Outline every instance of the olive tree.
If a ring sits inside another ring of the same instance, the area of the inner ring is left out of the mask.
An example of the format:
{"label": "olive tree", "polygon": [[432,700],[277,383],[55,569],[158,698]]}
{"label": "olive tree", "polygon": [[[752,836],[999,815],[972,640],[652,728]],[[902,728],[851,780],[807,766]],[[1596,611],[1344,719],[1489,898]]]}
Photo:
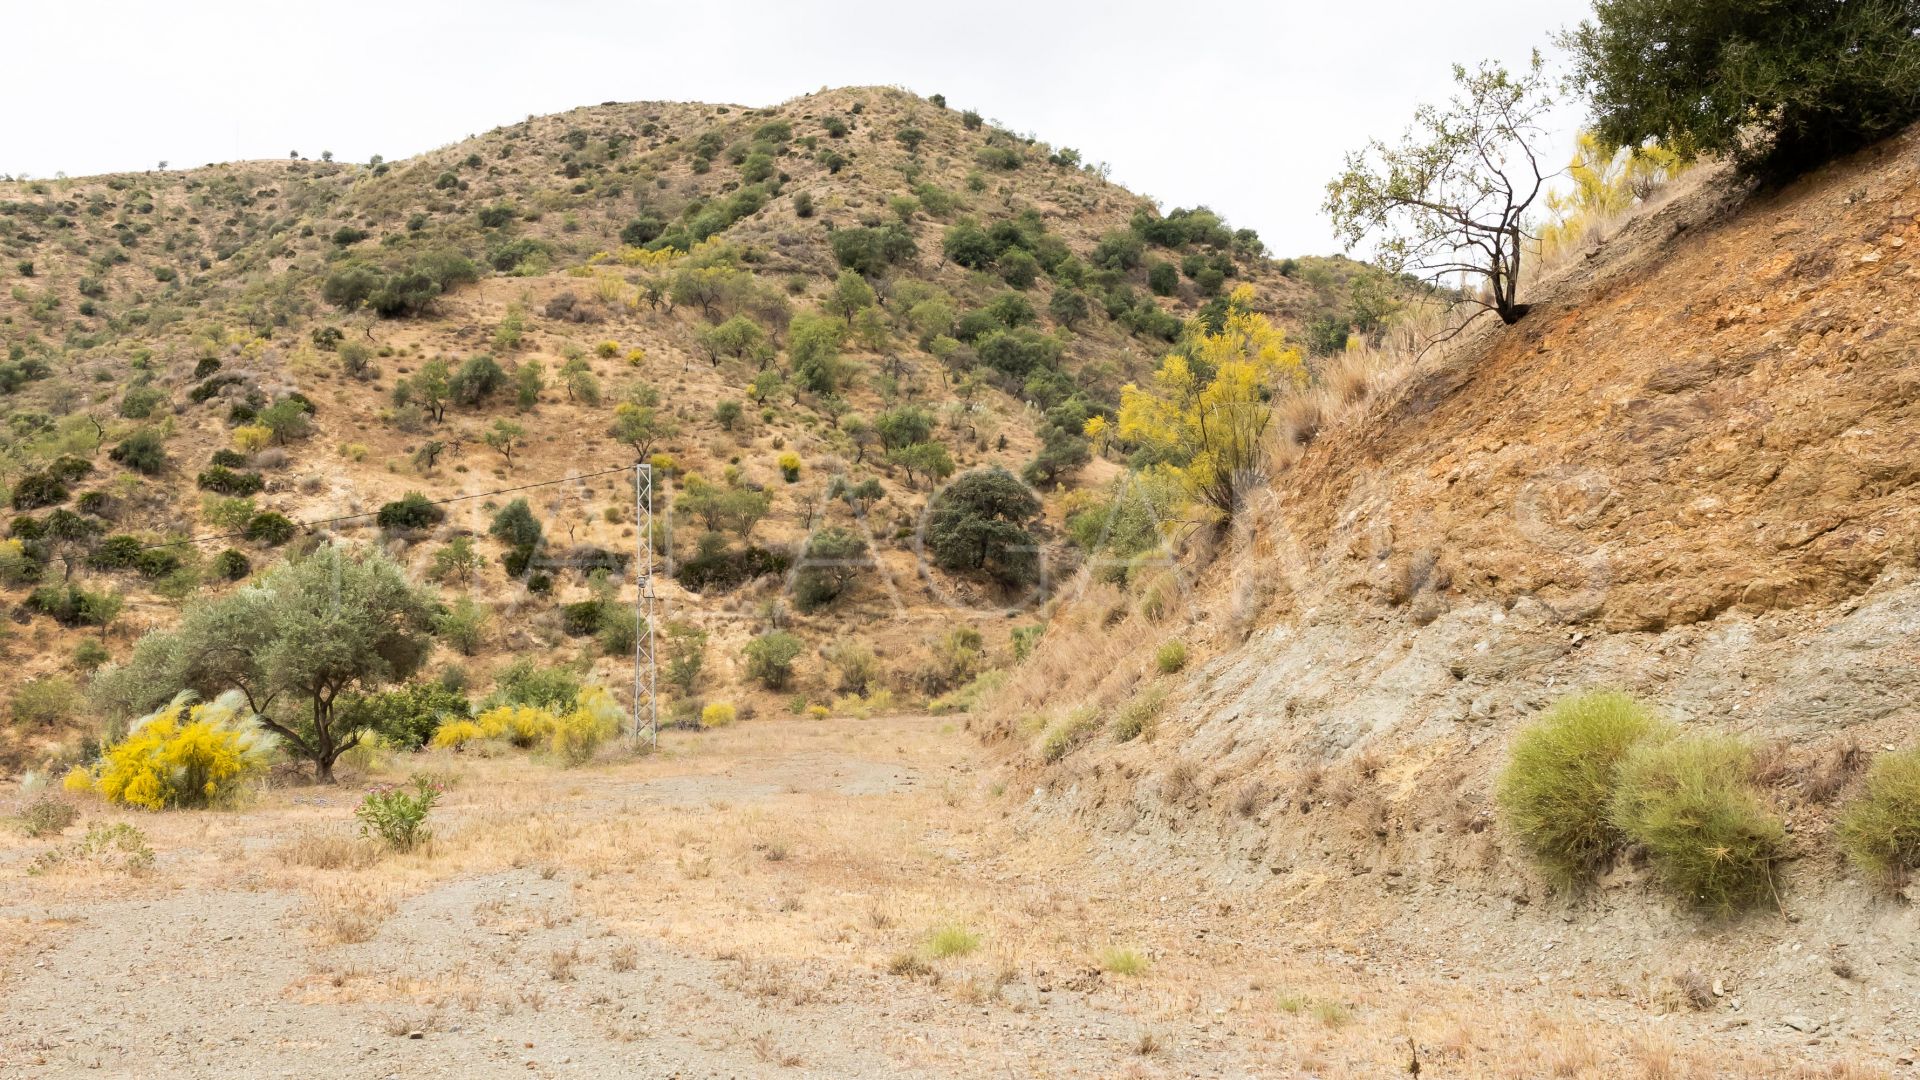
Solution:
{"label": "olive tree", "polygon": [[1525,315],[1528,306],[1517,301],[1517,290],[1528,215],[1556,173],[1544,170],[1533,145],[1543,138],[1542,117],[1553,105],[1550,82],[1537,51],[1526,69],[1516,75],[1497,63],[1485,63],[1472,72],[1457,64],[1453,70],[1459,90],[1446,106],[1423,105],[1396,146],[1372,140],[1364,150],[1348,154],[1344,171],[1329,183],[1325,209],[1349,250],[1369,236],[1378,236],[1378,259],[1394,273],[1413,272],[1437,281],[1462,272],[1485,280],[1488,299],[1468,299],[1511,325]]}
{"label": "olive tree", "polygon": [[400,567],[377,549],[328,544],[303,557],[280,564],[251,585],[190,606],[175,629],[155,631],[142,638],[125,664],[103,670],[94,681],[95,704],[127,716],[157,708],[184,687],[209,698],[238,689],[265,727],[281,737],[291,751],[313,762],[318,780],[331,782],[337,757],[358,744],[366,731],[334,711],[343,694],[363,694],[414,675],[428,657],[436,605],[430,595],[409,582]]}

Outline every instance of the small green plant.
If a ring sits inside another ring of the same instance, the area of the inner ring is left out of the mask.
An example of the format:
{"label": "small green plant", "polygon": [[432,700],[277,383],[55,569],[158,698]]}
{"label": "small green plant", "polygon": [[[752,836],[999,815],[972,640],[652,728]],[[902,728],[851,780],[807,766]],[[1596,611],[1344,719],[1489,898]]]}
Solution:
{"label": "small green plant", "polygon": [[1773,867],[1786,855],[1786,836],[1780,821],[1768,810],[1751,781],[1752,750],[1744,741],[1720,735],[1698,735],[1661,743],[1640,743],[1620,763],[1609,816],[1615,829],[1647,850],[1654,870],[1669,887],[1696,908],[1719,916],[1774,896]]}
{"label": "small green plant", "polygon": [[1151,965],[1149,959],[1135,949],[1115,946],[1102,951],[1098,959],[1100,968],[1108,973],[1125,977],[1135,977],[1145,974]]}
{"label": "small green plant", "polygon": [[143,831],[125,822],[111,824],[97,823],[90,826],[85,836],[71,844],[43,852],[28,865],[27,873],[34,876],[70,870],[99,869],[135,875],[143,874],[152,868],[155,857]]}
{"label": "small green plant", "polygon": [[445,791],[439,784],[416,773],[410,780],[410,786],[383,785],[372,788],[355,811],[363,836],[378,841],[394,852],[411,851],[428,841],[432,835],[426,824],[428,816]]}
{"label": "small green plant", "polygon": [[1156,666],[1162,674],[1173,674],[1182,670],[1186,665],[1188,658],[1188,651],[1184,643],[1176,640],[1167,642],[1158,649],[1155,659]]}
{"label": "small green plant", "polygon": [[1837,833],[1840,844],[1854,864],[1892,888],[1902,887],[1916,868],[1920,868],[1920,746],[1903,751],[1878,755],[1871,765],[1860,794],[1849,803],[1840,816]]}
{"label": "small green plant", "polygon": [[81,696],[73,681],[65,676],[56,674],[30,679],[20,685],[11,702],[12,717],[17,723],[39,726],[51,726],[62,722],[77,714],[81,701]]}
{"label": "small green plant", "polygon": [[958,922],[943,925],[930,932],[926,941],[926,953],[936,959],[968,955],[977,950],[981,942],[981,936]]}
{"label": "small green plant", "polygon": [[1641,704],[1623,693],[1595,692],[1562,698],[1519,735],[1497,783],[1496,800],[1508,826],[1551,879],[1566,888],[1589,880],[1606,866],[1623,838],[1608,816],[1619,763],[1638,742],[1665,737],[1667,727]]}
{"label": "small green plant", "polygon": [[42,795],[24,808],[18,816],[20,828],[29,838],[40,838],[62,832],[78,818],[80,812],[70,803],[52,795]]}

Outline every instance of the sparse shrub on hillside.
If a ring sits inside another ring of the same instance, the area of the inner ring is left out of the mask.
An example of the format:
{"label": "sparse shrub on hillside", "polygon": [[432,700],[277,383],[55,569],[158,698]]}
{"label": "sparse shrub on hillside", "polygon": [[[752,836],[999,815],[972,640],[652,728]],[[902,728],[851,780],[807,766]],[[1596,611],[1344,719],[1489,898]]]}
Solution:
{"label": "sparse shrub on hillside", "polygon": [[687,623],[675,622],[666,626],[664,648],[666,661],[663,675],[668,685],[683,695],[690,695],[697,689],[704,664],[707,633]]}
{"label": "sparse shrub on hillside", "polygon": [[1165,690],[1163,685],[1156,684],[1141,691],[1115,714],[1111,727],[1111,732],[1116,742],[1126,742],[1149,734],[1165,704]]}
{"label": "sparse shrub on hillside", "polygon": [[407,492],[402,499],[384,504],[376,514],[377,524],[383,528],[400,529],[418,529],[430,527],[445,519],[445,512],[419,492]]}
{"label": "sparse shrub on hillside", "polygon": [[1074,709],[1064,717],[1047,724],[1035,745],[1035,752],[1041,760],[1049,763],[1058,761],[1099,728],[1101,719],[1098,709],[1091,705],[1084,705]]}
{"label": "sparse shrub on hillside", "polygon": [[85,626],[106,627],[115,620],[124,606],[124,597],[119,594],[90,590],[71,582],[61,585],[48,585],[32,590],[24,604],[28,610],[51,617],[64,626],[72,627]]}
{"label": "sparse shrub on hillside", "polygon": [[1609,816],[1620,763],[1639,742],[1665,740],[1671,732],[1651,711],[1624,693],[1596,692],[1562,698],[1517,737],[1497,783],[1496,798],[1507,826],[1553,881],[1568,888],[1584,883],[1604,869],[1625,838]]}
{"label": "sparse shrub on hillside", "polygon": [[246,577],[251,569],[251,564],[245,553],[229,548],[222,551],[211,560],[210,569],[217,577],[230,581],[237,581]]}
{"label": "sparse shrub on hillside", "polygon": [[17,511],[31,510],[63,503],[71,496],[65,484],[56,477],[43,472],[24,474],[16,483],[12,492],[11,505]]}
{"label": "sparse shrub on hillside", "polygon": [[80,815],[78,809],[62,798],[52,795],[41,795],[28,804],[17,816],[18,826],[27,837],[36,839],[59,834],[76,821]]}
{"label": "sparse shrub on hillside", "polygon": [[266,511],[257,514],[248,522],[244,535],[247,540],[264,543],[270,546],[278,546],[292,539],[297,530],[296,522],[275,511]]}
{"label": "sparse shrub on hillside", "polygon": [[871,647],[860,640],[838,641],[823,651],[824,658],[838,675],[837,689],[843,692],[864,696],[881,675],[881,665]]}
{"label": "sparse shrub on hillside", "polygon": [[266,770],[274,740],[261,728],[238,691],[230,691],[211,702],[197,703],[189,692],[177,695],[171,703],[130,725],[126,738],[104,749],[101,763],[93,770],[76,769],[67,779],[69,789],[95,789],[110,802],[152,810],[215,805],[231,797],[248,779]]}
{"label": "sparse shrub on hillside", "polygon": [[1685,153],[1725,154],[1752,170],[1784,175],[1809,168],[1893,133],[1920,114],[1920,10],[1911,3],[1888,0],[1802,0],[1790,3],[1755,3],[1744,0],[1599,0],[1592,18],[1566,36],[1578,77],[1589,94],[1598,133],[1609,146],[1640,146],[1652,140]]}
{"label": "sparse shrub on hillside", "polygon": [[755,638],[747,644],[744,650],[748,677],[757,681],[770,690],[784,689],[792,679],[794,662],[805,648],[798,637],[785,631],[774,630]]}
{"label": "sparse shrub on hillside", "polygon": [[486,606],[465,595],[456,599],[435,617],[434,628],[437,636],[461,654],[470,656],[475,654],[484,638],[492,616]]}
{"label": "sparse shrub on hillside", "polygon": [[1880,754],[1871,762],[1863,788],[1842,810],[1836,832],[1841,845],[1855,865],[1891,888],[1901,888],[1920,867],[1920,748]]}
{"label": "sparse shrub on hillside", "polygon": [[118,407],[119,414],[126,419],[145,419],[151,417],[155,410],[168,399],[164,389],[148,384],[132,386],[123,395]]}
{"label": "sparse shrub on hillside", "polygon": [[259,473],[239,472],[225,466],[215,465],[200,473],[196,479],[197,485],[205,490],[228,496],[245,496],[259,493],[264,487],[264,479]]}
{"label": "sparse shrub on hillside", "polygon": [[140,429],[119,441],[108,453],[108,459],[150,477],[167,467],[167,443],[155,429]]}
{"label": "sparse shrub on hillside", "polygon": [[453,402],[469,408],[478,407],[507,385],[507,376],[490,355],[478,354],[465,361],[449,379],[448,394]]}
{"label": "sparse shrub on hillside", "polygon": [[1630,841],[1645,848],[1655,872],[1682,900],[1703,911],[1723,915],[1775,897],[1773,869],[1787,854],[1786,834],[1751,782],[1752,750],[1744,741],[1724,736],[1695,735],[1664,742],[1641,742],[1620,763],[1609,814],[1610,823]]}
{"label": "sparse shrub on hillside", "polygon": [[1174,674],[1185,668],[1189,654],[1184,643],[1177,641],[1170,641],[1163,644],[1155,653],[1155,665],[1162,674]]}
{"label": "sparse shrub on hillside", "polygon": [[339,264],[322,282],[322,297],[326,302],[350,311],[365,307],[384,317],[398,317],[419,314],[430,309],[435,299],[455,286],[478,280],[479,270],[470,260],[454,251],[442,250],[417,255],[404,265],[390,269],[356,261]]}
{"label": "sparse shrub on hillside", "polygon": [[17,723],[51,728],[76,716],[81,704],[81,695],[72,680],[63,675],[55,674],[28,679],[17,688],[10,704],[11,717]]}

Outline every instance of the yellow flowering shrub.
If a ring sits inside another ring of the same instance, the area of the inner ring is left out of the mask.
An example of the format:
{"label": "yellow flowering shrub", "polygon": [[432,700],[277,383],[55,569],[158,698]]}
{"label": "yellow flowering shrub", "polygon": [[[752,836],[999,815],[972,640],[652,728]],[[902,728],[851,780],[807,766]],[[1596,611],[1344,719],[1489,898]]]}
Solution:
{"label": "yellow flowering shrub", "polygon": [[731,703],[721,702],[712,702],[703,707],[700,718],[702,728],[711,728],[727,726],[733,723],[737,716],[736,708]]}
{"label": "yellow flowering shrub", "polygon": [[504,705],[482,713],[476,720],[484,738],[492,740],[503,740],[517,747],[528,748],[544,740],[551,734],[556,722],[555,714],[545,709],[521,705]]}
{"label": "yellow flowering shrub", "polygon": [[485,733],[479,724],[470,720],[456,720],[441,725],[435,732],[431,740],[431,747],[442,749],[460,749],[470,742],[485,739]]}
{"label": "yellow flowering shrub", "polygon": [[826,705],[820,704],[810,704],[806,710],[806,714],[810,719],[822,720],[826,719],[831,715],[831,711]]}
{"label": "yellow flowering shrub", "polygon": [[232,795],[244,781],[268,767],[274,738],[258,725],[240,693],[230,691],[211,702],[195,704],[191,693],[182,693],[165,707],[135,722],[124,739],[106,748],[101,763],[93,770],[75,770],[62,783],[69,790],[94,789],[110,802],[153,810],[211,805]]}
{"label": "yellow flowering shrub", "polygon": [[251,454],[265,448],[271,442],[272,430],[264,425],[244,425],[234,429],[232,434],[234,447],[238,452]]}
{"label": "yellow flowering shrub", "polygon": [[609,339],[601,341],[595,346],[595,350],[598,355],[605,358],[610,358],[619,354],[621,348],[617,342]]}
{"label": "yellow flowering shrub", "polygon": [[618,735],[625,717],[609,690],[601,687],[588,687],[579,693],[573,710],[555,719],[550,738],[550,747],[553,753],[569,764],[578,764],[589,760],[600,744]]}

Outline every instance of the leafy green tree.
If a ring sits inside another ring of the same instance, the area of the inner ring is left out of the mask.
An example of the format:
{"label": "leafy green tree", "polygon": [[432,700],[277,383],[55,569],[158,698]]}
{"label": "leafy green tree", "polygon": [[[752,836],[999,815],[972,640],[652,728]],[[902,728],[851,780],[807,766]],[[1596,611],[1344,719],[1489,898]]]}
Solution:
{"label": "leafy green tree", "polygon": [[838,318],[803,313],[794,319],[789,332],[789,350],[795,384],[813,393],[832,394],[848,373],[839,352],[845,342],[848,331],[846,323]]}
{"label": "leafy green tree", "polygon": [[763,370],[756,375],[749,388],[749,393],[757,405],[764,405],[779,391],[782,381],[779,372],[772,370]]}
{"label": "leafy green tree", "polygon": [[483,563],[471,537],[459,534],[435,552],[430,573],[433,579],[444,582],[456,582],[462,585],[470,583],[474,575]]}
{"label": "leafy green tree", "polygon": [[699,337],[700,345],[709,352],[710,362],[716,366],[722,356],[744,357],[765,341],[765,334],[757,324],[743,315],[735,315],[720,323],[703,330]]}
{"label": "leafy green tree", "polygon": [[889,460],[901,466],[907,473],[909,485],[913,485],[915,472],[935,483],[951,475],[955,468],[954,463],[945,445],[939,442],[918,442],[893,451],[889,455]]}
{"label": "leafy green tree", "polygon": [[1027,526],[1041,513],[1040,503],[1018,479],[998,466],[970,471],[949,484],[935,498],[928,518],[927,543],[937,565],[952,572],[980,572],[1009,587],[1032,581],[1038,572],[1038,544]]}
{"label": "leafy green tree", "polygon": [[294,398],[285,398],[258,413],[258,422],[270,431],[274,442],[281,445],[305,437],[311,433],[312,427],[310,416],[311,408],[302,401]]}
{"label": "leafy green tree", "polygon": [[948,227],[943,236],[942,249],[945,256],[949,261],[971,269],[988,269],[1000,255],[1000,249],[991,235],[970,219]]}
{"label": "leafy green tree", "polygon": [[149,633],[137,643],[127,663],[100,671],[101,697],[144,713],[162,704],[184,686],[210,698],[233,688],[241,691],[263,725],[280,736],[289,750],[313,762],[318,779],[331,782],[336,758],[359,743],[366,730],[335,711],[343,695],[374,692],[386,683],[405,680],[418,670],[430,652],[434,606],[428,596],[408,582],[401,568],[376,549],[356,549],[330,544],[266,572],[255,584],[190,605],[176,628]]}
{"label": "leafy green tree", "polygon": [[524,411],[534,408],[539,403],[539,395],[546,386],[543,367],[538,360],[530,358],[521,363],[514,372],[513,379],[517,407]]}
{"label": "leafy green tree", "polygon": [[1060,324],[1071,330],[1075,328],[1089,316],[1091,308],[1085,293],[1078,289],[1068,288],[1057,288],[1049,302],[1049,314]]}
{"label": "leafy green tree", "polygon": [[836,526],[820,530],[807,540],[793,578],[794,601],[802,611],[810,612],[833,603],[871,562],[867,543],[864,538],[849,530]]}
{"label": "leafy green tree", "polygon": [[883,446],[891,450],[927,441],[931,437],[934,420],[932,414],[919,406],[907,405],[884,411],[875,418],[872,426]]}
{"label": "leafy green tree", "polygon": [[514,453],[525,434],[525,429],[521,425],[502,419],[496,419],[491,427],[483,436],[485,443],[491,448],[502,454],[510,470]]}
{"label": "leafy green tree", "polygon": [[872,307],[875,302],[875,293],[864,278],[851,270],[843,270],[824,304],[827,310],[850,323],[856,313],[866,308]]}
{"label": "leafy green tree", "polygon": [[616,405],[614,422],[608,430],[611,436],[633,447],[637,460],[645,460],[656,441],[672,433],[675,426],[660,417],[655,407],[628,401]]}
{"label": "leafy green tree", "polygon": [[714,419],[722,426],[723,430],[732,431],[742,418],[744,412],[742,404],[738,400],[727,399],[719,402],[714,408]]}
{"label": "leafy green tree", "polygon": [[1325,208],[1349,249],[1371,235],[1379,236],[1378,258],[1393,273],[1417,273],[1437,281],[1465,272],[1485,280],[1491,300],[1468,299],[1511,325],[1527,313],[1517,294],[1527,218],[1545,191],[1548,178],[1533,147],[1543,138],[1542,120],[1554,102],[1542,59],[1536,52],[1528,69],[1516,75],[1491,62],[1470,73],[1456,64],[1454,73],[1459,89],[1447,107],[1421,106],[1408,133],[1394,147],[1376,141],[1347,157],[1344,172],[1329,183]]}
{"label": "leafy green tree", "polygon": [[1595,131],[1606,146],[1640,147],[1651,140],[1688,156],[1705,153],[1728,155],[1750,170],[1788,176],[1890,135],[1920,115],[1920,6],[1906,0],[1597,0],[1593,16],[1566,37],[1578,80],[1589,93]]}
{"label": "leafy green tree", "polygon": [[489,535],[513,548],[531,548],[539,544],[543,537],[543,528],[532,512],[525,497],[515,499],[495,513],[488,531]]}
{"label": "leafy green tree", "polygon": [[451,399],[465,407],[475,407],[484,403],[507,384],[507,376],[490,355],[478,354],[465,361],[449,380],[448,388]]}
{"label": "leafy green tree", "polygon": [[910,155],[916,153],[920,145],[925,141],[926,133],[917,127],[907,126],[896,132],[895,139],[906,148]]}

